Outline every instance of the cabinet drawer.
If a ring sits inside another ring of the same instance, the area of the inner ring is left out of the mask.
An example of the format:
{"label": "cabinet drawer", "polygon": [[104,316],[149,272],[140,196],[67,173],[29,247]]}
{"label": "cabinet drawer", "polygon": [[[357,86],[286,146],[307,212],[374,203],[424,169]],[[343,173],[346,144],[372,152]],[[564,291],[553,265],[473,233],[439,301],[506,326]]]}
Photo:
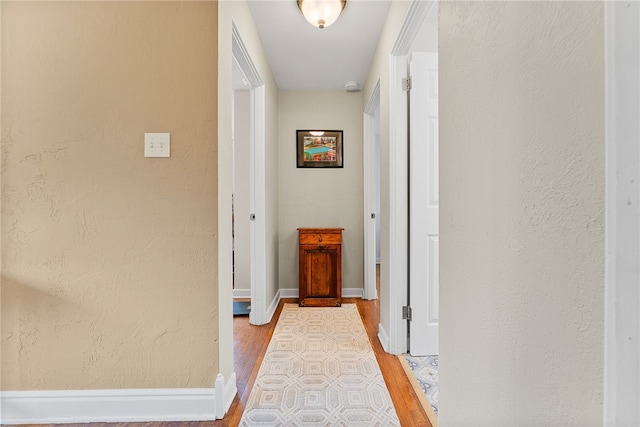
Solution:
{"label": "cabinet drawer", "polygon": [[333,233],[326,233],[328,234],[320,233],[312,233],[306,234],[300,234],[299,238],[299,242],[301,245],[326,244],[341,244],[341,234]]}

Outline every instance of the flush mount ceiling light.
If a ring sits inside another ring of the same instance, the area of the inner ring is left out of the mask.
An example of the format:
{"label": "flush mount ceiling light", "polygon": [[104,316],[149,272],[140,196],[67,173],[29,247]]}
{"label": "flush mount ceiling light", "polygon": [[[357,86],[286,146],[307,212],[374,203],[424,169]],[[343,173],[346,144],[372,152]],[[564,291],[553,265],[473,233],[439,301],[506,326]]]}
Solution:
{"label": "flush mount ceiling light", "polygon": [[307,21],[318,28],[322,29],[331,25],[336,21],[346,5],[346,0],[297,0],[298,6]]}

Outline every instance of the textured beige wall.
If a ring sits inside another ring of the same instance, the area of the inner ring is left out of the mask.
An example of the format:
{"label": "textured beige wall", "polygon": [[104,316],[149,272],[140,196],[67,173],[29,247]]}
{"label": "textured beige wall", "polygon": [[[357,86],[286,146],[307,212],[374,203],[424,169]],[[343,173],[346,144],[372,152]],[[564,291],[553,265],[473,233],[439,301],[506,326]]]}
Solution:
{"label": "textured beige wall", "polygon": [[[363,288],[363,197],[362,140],[362,94],[342,91],[281,91],[279,97],[280,135],[280,288],[298,288],[298,262],[297,227],[343,227],[342,288]],[[343,130],[343,145],[344,167],[333,169],[297,169],[296,130],[316,129]]]}
{"label": "textured beige wall", "polygon": [[[217,2],[2,2],[2,372],[2,390],[212,387],[218,370],[216,162],[217,102]],[[171,158],[143,158],[144,132],[171,132]]]}
{"label": "textured beige wall", "polygon": [[602,2],[441,2],[440,7],[440,107],[441,235],[440,426],[602,426],[603,408],[604,169],[604,26]]}

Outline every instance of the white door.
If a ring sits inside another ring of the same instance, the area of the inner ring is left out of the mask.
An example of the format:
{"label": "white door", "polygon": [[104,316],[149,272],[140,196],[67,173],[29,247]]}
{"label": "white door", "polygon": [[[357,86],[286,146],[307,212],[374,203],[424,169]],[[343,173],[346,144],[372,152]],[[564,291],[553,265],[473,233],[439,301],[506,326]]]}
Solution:
{"label": "white door", "polygon": [[378,238],[379,208],[379,160],[379,122],[380,86],[378,81],[365,108],[364,115],[363,163],[364,179],[364,276],[365,283],[363,298],[369,300],[377,299],[376,278],[376,261],[379,248]]}
{"label": "white door", "polygon": [[409,66],[411,78],[409,123],[410,131],[409,177],[410,183],[410,266],[409,304],[411,308],[411,320],[409,326],[409,350],[412,355],[438,355],[439,305],[439,208],[438,153],[438,78],[437,53],[412,53]]}

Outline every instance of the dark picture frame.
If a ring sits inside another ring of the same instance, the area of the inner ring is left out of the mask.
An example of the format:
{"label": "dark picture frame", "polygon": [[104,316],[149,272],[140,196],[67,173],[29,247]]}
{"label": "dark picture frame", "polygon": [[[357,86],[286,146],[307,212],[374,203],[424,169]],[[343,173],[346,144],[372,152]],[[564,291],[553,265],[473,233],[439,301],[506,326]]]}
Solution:
{"label": "dark picture frame", "polygon": [[343,168],[343,130],[296,130],[297,144],[297,168]]}

